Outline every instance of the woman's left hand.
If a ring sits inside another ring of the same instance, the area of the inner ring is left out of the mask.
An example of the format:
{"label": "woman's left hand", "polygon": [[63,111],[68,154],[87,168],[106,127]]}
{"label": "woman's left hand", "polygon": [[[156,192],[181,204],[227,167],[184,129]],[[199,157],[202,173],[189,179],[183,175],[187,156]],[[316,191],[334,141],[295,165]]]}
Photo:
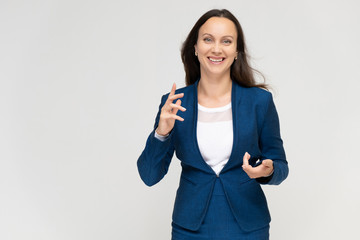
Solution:
{"label": "woman's left hand", "polygon": [[261,164],[259,166],[253,167],[250,165],[249,164],[250,154],[246,152],[243,158],[243,163],[242,167],[243,169],[247,174],[250,178],[254,178],[265,177],[271,175],[273,171],[273,162],[271,159],[267,159],[263,160]]}

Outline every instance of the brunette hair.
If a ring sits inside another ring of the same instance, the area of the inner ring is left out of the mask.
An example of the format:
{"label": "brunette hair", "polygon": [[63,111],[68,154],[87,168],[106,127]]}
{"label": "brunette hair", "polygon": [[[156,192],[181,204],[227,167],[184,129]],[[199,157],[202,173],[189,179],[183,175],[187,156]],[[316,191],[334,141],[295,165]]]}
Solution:
{"label": "brunette hair", "polygon": [[249,61],[243,32],[241,26],[239,22],[233,14],[229,11],[225,9],[214,9],[207,12],[199,18],[190,32],[182,46],[181,51],[181,56],[185,71],[186,75],[186,87],[196,82],[200,77],[200,64],[197,57],[194,53],[195,53],[194,47],[197,43],[199,30],[202,25],[209,19],[212,17],[223,17],[228,19],[232,21],[236,27],[237,33],[237,53],[238,51],[237,59],[231,66],[230,75],[232,80],[234,80],[241,85],[245,87],[260,87],[268,90],[268,85],[264,83],[256,83],[254,76],[254,72],[258,74],[265,80],[264,76],[258,71],[252,68],[248,62]]}

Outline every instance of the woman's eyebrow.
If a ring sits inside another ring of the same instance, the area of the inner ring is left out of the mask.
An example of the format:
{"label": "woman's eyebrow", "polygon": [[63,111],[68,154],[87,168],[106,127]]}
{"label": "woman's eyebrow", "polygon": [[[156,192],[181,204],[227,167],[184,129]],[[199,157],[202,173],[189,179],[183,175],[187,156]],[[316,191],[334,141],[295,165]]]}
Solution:
{"label": "woman's eyebrow", "polygon": [[[233,36],[229,35],[224,35],[226,36],[222,36],[222,38],[226,37],[235,38]],[[201,36],[209,35],[209,36],[213,37],[213,35],[208,33],[205,33]]]}

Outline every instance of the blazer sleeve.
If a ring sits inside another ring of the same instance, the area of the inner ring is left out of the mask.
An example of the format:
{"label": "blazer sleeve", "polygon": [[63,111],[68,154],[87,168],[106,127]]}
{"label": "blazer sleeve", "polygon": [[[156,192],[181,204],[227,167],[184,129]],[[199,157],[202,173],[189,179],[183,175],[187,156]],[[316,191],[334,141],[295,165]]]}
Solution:
{"label": "blazer sleeve", "polygon": [[161,109],[167,99],[167,94],[162,96],[161,103],[160,103],[158,112],[156,116],[154,127],[147,139],[145,147],[143,151],[137,161],[137,166],[139,174],[143,182],[148,186],[152,186],[159,182],[165,175],[168,171],[169,165],[173,156],[174,152],[174,147],[172,143],[173,130],[166,139],[167,140],[162,141],[155,137],[155,131],[158,125],[160,117]]}
{"label": "blazer sleeve", "polygon": [[270,92],[268,96],[267,107],[265,109],[265,113],[263,123],[263,125],[261,129],[259,141],[260,147],[262,153],[261,160],[268,159],[273,160],[273,164],[274,168],[273,174],[267,177],[256,178],[256,181],[262,184],[277,185],[287,178],[289,170],[288,164],[283,146],[283,142],[280,135],[280,127],[278,115],[273,100],[272,95]]}

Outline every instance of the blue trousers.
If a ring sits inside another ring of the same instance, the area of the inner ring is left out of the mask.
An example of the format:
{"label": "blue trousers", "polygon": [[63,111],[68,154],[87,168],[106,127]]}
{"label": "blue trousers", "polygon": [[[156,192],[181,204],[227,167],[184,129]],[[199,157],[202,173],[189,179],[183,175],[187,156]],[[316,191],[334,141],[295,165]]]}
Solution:
{"label": "blue trousers", "polygon": [[250,232],[246,232],[242,230],[233,215],[227,201],[221,182],[217,178],[207,213],[199,230],[193,231],[183,228],[172,222],[172,240],[269,240],[269,225],[261,229]]}

